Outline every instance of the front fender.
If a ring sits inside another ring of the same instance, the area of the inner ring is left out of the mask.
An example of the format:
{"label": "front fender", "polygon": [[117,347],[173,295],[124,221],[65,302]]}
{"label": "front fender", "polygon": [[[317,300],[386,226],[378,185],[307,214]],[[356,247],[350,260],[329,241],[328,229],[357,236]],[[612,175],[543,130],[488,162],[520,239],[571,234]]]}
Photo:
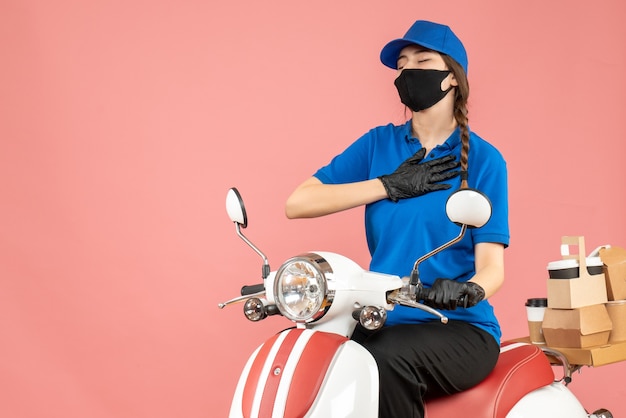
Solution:
{"label": "front fender", "polygon": [[354,417],[376,417],[378,406],[378,372],[374,359],[362,346],[340,335],[303,329],[289,329],[278,334],[269,339],[253,353],[243,370],[231,405],[230,418],[282,417],[286,418],[307,417],[313,418]]}

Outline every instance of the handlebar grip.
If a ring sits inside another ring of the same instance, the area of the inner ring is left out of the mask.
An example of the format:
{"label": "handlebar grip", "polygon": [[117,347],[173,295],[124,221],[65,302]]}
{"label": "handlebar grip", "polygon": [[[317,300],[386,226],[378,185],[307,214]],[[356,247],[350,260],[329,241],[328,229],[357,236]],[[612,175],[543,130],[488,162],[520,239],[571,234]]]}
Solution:
{"label": "handlebar grip", "polygon": [[[417,301],[421,301],[425,304],[428,305],[425,300],[429,290],[422,287],[421,287],[417,290],[416,295],[416,299]],[[461,295],[457,300],[457,307],[460,307],[467,308],[468,303],[468,299],[467,295]]]}
{"label": "handlebar grip", "polygon": [[424,301],[428,292],[428,290],[420,286],[417,290],[416,293],[415,298],[416,296],[416,301],[421,302],[419,301]]}
{"label": "handlebar grip", "polygon": [[241,295],[244,296],[253,294],[264,291],[265,287],[263,283],[259,284],[253,285],[244,285],[241,289]]}

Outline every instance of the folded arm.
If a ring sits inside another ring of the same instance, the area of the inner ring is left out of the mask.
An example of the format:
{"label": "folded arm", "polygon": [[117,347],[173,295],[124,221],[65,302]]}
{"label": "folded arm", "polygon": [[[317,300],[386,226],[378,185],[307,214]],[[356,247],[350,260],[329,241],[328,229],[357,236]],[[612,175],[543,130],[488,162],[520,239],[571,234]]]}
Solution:
{"label": "folded arm", "polygon": [[354,183],[340,184],[324,184],[317,178],[311,177],[297,187],[287,200],[285,208],[286,216],[291,219],[296,218],[309,218],[322,216],[353,208],[387,198],[387,193],[380,179],[373,179]]}

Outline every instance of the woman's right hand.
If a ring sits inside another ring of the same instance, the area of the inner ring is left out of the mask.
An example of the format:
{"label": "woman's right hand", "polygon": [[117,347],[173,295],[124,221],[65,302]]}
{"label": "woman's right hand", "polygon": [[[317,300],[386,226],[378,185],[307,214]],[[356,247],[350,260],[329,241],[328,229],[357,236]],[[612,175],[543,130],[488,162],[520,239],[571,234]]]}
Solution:
{"label": "woman's right hand", "polygon": [[451,185],[439,182],[454,178],[460,174],[459,170],[452,170],[459,167],[460,165],[455,156],[451,155],[439,158],[420,164],[426,154],[426,149],[422,148],[412,156],[406,160],[391,174],[378,177],[382,182],[389,197],[394,203],[401,199],[415,197],[434,191],[449,189]]}

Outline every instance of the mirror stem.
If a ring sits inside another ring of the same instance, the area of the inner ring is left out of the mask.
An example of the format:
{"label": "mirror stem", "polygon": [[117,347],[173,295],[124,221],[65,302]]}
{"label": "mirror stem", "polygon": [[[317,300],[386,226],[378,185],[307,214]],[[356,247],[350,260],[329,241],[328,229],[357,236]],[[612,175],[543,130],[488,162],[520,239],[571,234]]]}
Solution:
{"label": "mirror stem", "polygon": [[464,236],[467,229],[467,225],[463,224],[461,228],[460,234],[452,240],[444,244],[421,257],[415,262],[411,275],[410,283],[412,286],[416,286],[420,283],[418,267],[420,263],[434,255],[440,252],[461,240]]}
{"label": "mirror stem", "polygon": [[241,225],[235,221],[237,235],[249,246],[263,259],[262,275],[263,281],[268,277],[270,272],[270,268],[268,260],[266,256],[250,241],[245,237],[241,231]]}

